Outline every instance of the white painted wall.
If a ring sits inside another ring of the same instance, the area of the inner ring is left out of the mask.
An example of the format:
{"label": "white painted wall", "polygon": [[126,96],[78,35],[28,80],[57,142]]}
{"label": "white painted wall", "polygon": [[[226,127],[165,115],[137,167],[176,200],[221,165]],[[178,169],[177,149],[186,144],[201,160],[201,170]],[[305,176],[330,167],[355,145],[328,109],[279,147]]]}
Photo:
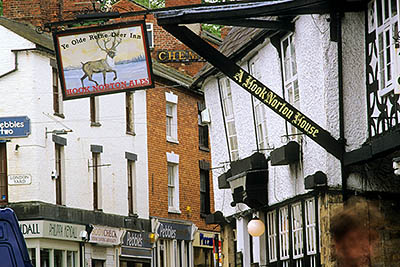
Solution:
{"label": "white painted wall", "polygon": [[[299,16],[295,21],[294,39],[300,92],[300,111],[306,115],[330,133],[335,139],[339,139],[339,109],[338,86],[337,43],[330,40],[329,22],[326,15],[315,15],[311,16]],[[308,137],[303,136],[301,146],[303,159],[298,166],[269,166],[268,197],[268,205],[274,205],[292,197],[308,192],[304,188],[304,177],[313,174],[317,171],[322,171],[327,174],[329,187],[341,188],[341,172],[339,160],[325,151],[322,147]],[[359,56],[360,50],[365,49],[356,45],[364,41],[362,34],[353,38],[355,32],[361,28],[363,17],[359,15],[347,17],[347,13],[344,22],[344,85],[345,89],[346,139],[349,135],[350,147],[359,147],[366,137],[366,131],[365,90],[364,79],[354,79],[355,73],[362,73],[363,63],[364,58]],[[205,94],[206,105],[210,110],[211,115],[210,138],[213,168],[222,166],[222,162],[228,162],[228,152],[223,123],[221,107],[216,77],[209,77],[204,83],[202,88]],[[236,127],[238,136],[239,152],[240,158],[244,158],[252,154],[256,149],[250,98],[250,94],[231,81]],[[277,94],[282,96],[281,64],[277,50],[266,40],[261,48],[256,52],[256,69],[260,69],[261,75],[260,80]],[[226,169],[213,169],[214,186],[215,210],[221,210],[226,217],[246,208],[243,204],[240,209],[229,207],[232,200],[230,189],[218,189],[217,177],[229,168],[228,165]],[[272,110],[267,108],[268,137],[270,147],[277,148],[283,146],[282,136],[286,134],[285,121]],[[242,235],[247,231],[247,224],[238,219],[237,229],[238,233],[238,249],[245,249],[246,245]],[[354,98],[364,100],[359,102],[355,103]],[[245,61],[241,66],[247,70]],[[266,260],[261,257],[256,256],[261,261]]]}
{"label": "white painted wall", "polygon": [[[60,136],[67,139],[67,144],[64,148],[64,175],[65,203],[67,207],[93,210],[92,169],[87,167],[91,162],[90,144],[104,146],[101,155],[101,164],[112,164],[101,168],[102,207],[104,212],[122,215],[128,215],[127,191],[127,161],[125,157],[125,152],[130,152],[138,155],[136,166],[137,196],[137,212],[140,218],[148,218],[147,138],[146,115],[146,91],[138,91],[134,95],[135,136],[125,134],[125,93],[103,96],[99,98],[101,127],[90,127],[89,102],[88,98],[67,101],[63,103],[65,119],[53,115],[52,76],[52,69],[50,65],[50,59],[51,55],[35,51],[23,51],[18,53],[18,70],[0,79],[0,88],[4,91],[0,100],[0,116],[29,116],[31,123],[31,134],[25,138],[14,138],[7,144],[8,174],[30,174],[32,178],[32,185],[9,185],[9,202],[40,201],[51,203],[55,203],[55,184],[50,175],[55,166],[54,145],[51,134],[44,134],[47,131],[66,129],[72,129],[72,133]],[[9,49],[26,49],[35,48],[34,44],[0,26],[0,38],[9,41],[0,43],[0,73],[4,73],[13,68],[14,56]],[[19,152],[13,152],[16,144],[20,145]]]}

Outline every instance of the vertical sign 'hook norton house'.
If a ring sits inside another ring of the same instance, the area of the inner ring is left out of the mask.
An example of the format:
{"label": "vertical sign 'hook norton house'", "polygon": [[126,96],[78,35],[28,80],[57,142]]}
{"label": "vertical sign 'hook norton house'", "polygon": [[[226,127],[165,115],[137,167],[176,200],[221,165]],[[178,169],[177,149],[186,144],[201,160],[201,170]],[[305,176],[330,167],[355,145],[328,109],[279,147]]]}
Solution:
{"label": "vertical sign 'hook norton house'", "polygon": [[56,32],[53,34],[55,45],[58,65],[63,93],[63,99],[66,100],[85,97],[154,87],[152,76],[150,55],[148,46],[146,30],[144,21],[137,21],[135,22],[116,24],[98,27],[75,29]]}

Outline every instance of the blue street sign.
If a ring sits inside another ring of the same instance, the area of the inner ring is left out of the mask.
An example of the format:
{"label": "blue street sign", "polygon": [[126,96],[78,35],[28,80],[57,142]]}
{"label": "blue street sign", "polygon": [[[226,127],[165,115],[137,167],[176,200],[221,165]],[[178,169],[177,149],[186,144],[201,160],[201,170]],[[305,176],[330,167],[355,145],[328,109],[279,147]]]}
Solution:
{"label": "blue street sign", "polygon": [[28,136],[30,133],[30,119],[26,116],[19,116],[17,117],[0,117],[0,138],[7,138],[24,137]]}

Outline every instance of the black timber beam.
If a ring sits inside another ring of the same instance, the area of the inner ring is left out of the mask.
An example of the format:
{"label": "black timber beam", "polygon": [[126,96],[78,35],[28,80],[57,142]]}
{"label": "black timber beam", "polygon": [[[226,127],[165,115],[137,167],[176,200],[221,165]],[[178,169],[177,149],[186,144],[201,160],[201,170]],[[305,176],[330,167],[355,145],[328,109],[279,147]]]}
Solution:
{"label": "black timber beam", "polygon": [[294,24],[290,22],[284,21],[271,21],[260,19],[236,19],[232,20],[221,20],[211,21],[207,23],[229,26],[247,27],[258,28],[263,28],[273,30],[285,31],[290,32],[294,31]]}
{"label": "black timber beam", "polygon": [[340,160],[342,160],[344,149],[343,143],[333,138],[329,133],[314,122],[263,84],[248,73],[234,62],[221,53],[198,36],[185,26],[171,25],[164,25],[163,28],[174,36],[183,43],[205,59],[236,83],[274,111],[280,116],[324,148],[328,152]]}
{"label": "black timber beam", "polygon": [[348,152],[344,153],[344,165],[347,166],[364,163],[382,156],[395,151],[400,150],[400,131],[398,130],[376,138],[372,140],[367,144],[363,145],[361,148]]}
{"label": "black timber beam", "polygon": [[208,5],[201,6],[184,9],[180,9],[156,12],[156,15],[159,25],[174,24],[209,23],[210,21],[221,20],[243,19],[270,16],[288,15],[317,14],[329,13],[331,7],[334,3],[330,0],[287,0],[285,1],[262,1],[240,2],[208,6]]}

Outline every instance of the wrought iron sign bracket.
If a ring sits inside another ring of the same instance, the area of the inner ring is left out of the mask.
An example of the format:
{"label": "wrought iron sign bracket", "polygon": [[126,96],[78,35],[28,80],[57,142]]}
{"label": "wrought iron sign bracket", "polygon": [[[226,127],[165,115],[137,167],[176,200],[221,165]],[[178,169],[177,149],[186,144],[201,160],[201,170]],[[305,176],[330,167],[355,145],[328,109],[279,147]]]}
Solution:
{"label": "wrought iron sign bracket", "polygon": [[187,46],[192,49],[198,54],[240,86],[262,102],[283,118],[294,126],[321,146],[328,152],[338,159],[342,161],[344,152],[344,143],[333,138],[329,132],[325,130],[309,118],[283,99],[269,88],[252,76],[238,65],[202,39],[185,26],[179,26],[172,23],[167,25],[160,25],[166,30]]}

